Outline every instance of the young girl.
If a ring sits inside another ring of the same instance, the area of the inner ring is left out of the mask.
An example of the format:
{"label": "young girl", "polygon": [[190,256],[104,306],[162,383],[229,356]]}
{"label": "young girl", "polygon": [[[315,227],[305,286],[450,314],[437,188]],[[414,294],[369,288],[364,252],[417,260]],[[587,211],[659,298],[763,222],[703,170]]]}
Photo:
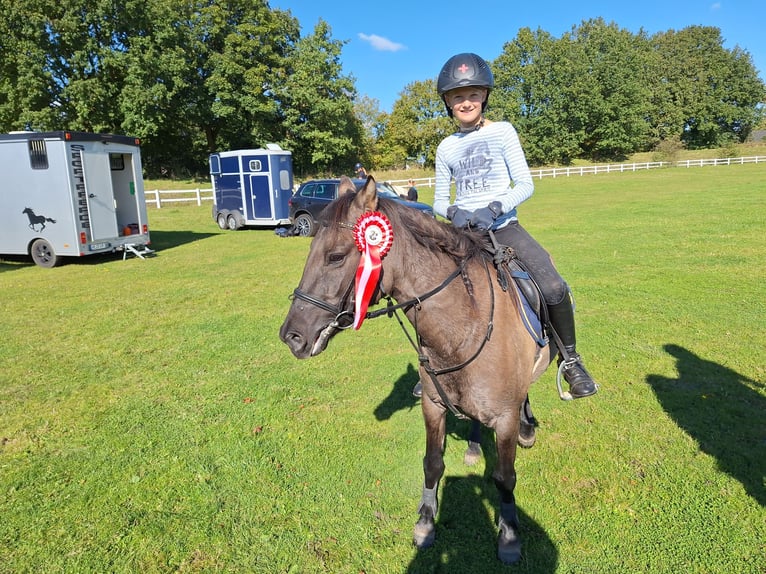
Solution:
{"label": "young girl", "polygon": [[[561,356],[566,358],[562,368],[573,398],[587,397],[597,392],[597,385],[583,366],[581,357],[576,352],[574,313],[567,284],[557,271],[548,253],[520,224],[517,218],[517,206],[532,196],[534,185],[518,136],[513,126],[507,122],[492,122],[484,117],[490,91],[494,85],[493,75],[487,63],[475,53],[463,53],[451,57],[442,67],[437,82],[437,90],[446,107],[448,115],[458,121],[458,131],[444,139],[437,148],[434,202],[434,211],[459,227],[493,231],[499,243],[511,246],[541,289],[548,308],[550,323],[562,342]],[[451,202],[450,184],[453,179],[456,187],[455,201]]]}

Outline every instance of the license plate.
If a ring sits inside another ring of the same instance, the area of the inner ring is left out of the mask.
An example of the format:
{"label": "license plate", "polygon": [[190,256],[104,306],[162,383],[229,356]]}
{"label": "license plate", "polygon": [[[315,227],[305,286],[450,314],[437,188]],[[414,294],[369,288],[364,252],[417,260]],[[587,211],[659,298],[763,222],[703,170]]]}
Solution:
{"label": "license plate", "polygon": [[92,251],[100,250],[105,249],[109,247],[109,243],[105,242],[101,242],[103,243],[93,243],[89,245],[89,249]]}

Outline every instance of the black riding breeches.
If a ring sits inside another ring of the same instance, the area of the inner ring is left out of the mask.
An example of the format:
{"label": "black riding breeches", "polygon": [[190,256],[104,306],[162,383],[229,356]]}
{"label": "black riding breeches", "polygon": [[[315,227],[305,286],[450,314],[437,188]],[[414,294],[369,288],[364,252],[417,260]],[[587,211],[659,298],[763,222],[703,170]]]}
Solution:
{"label": "black riding breeches", "polygon": [[551,306],[561,303],[568,296],[568,286],[556,269],[550,255],[516,220],[500,229],[493,231],[498,243],[512,247],[520,260],[539,287],[547,304]]}

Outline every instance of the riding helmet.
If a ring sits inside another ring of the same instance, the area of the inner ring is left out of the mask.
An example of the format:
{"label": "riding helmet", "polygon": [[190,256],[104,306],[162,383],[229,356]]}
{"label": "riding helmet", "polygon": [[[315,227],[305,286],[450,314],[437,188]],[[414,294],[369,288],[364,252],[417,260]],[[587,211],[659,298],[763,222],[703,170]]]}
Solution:
{"label": "riding helmet", "polygon": [[[437,80],[437,92],[444,102],[444,94],[450,90],[461,87],[472,86],[486,88],[488,92],[487,97],[482,105],[482,113],[486,108],[490,91],[494,86],[494,78],[487,62],[479,56],[473,53],[462,53],[451,57],[442,67]],[[452,111],[445,103],[448,114],[452,118]]]}

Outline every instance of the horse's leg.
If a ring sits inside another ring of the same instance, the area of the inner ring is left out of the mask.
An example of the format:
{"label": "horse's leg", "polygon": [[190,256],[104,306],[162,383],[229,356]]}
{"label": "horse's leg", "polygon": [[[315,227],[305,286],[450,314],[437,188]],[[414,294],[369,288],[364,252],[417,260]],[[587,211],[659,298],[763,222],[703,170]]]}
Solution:
{"label": "horse's leg", "polygon": [[471,428],[468,442],[468,446],[464,455],[464,464],[468,466],[473,466],[480,460],[482,455],[481,444],[481,425],[477,420],[472,420]]}
{"label": "horse's leg", "polygon": [[497,449],[497,464],[493,477],[501,499],[500,506],[498,548],[498,557],[503,563],[510,564],[519,561],[521,557],[521,543],[519,531],[519,524],[515,501],[514,491],[516,483],[515,460],[519,420],[515,417],[509,417],[498,422],[495,428]]}
{"label": "horse's leg", "polygon": [[536,420],[532,412],[531,406],[528,395],[521,406],[520,413],[520,426],[519,431],[518,444],[524,448],[531,448],[535,443],[536,438],[535,433]]}
{"label": "horse's leg", "polygon": [[443,460],[444,444],[446,429],[446,410],[436,405],[424,394],[422,404],[426,433],[426,452],[423,463],[424,469],[424,483],[421,500],[418,509],[420,517],[414,528],[413,543],[419,548],[426,548],[433,544],[435,537],[435,519],[438,507],[437,498],[438,485],[445,468]]}

